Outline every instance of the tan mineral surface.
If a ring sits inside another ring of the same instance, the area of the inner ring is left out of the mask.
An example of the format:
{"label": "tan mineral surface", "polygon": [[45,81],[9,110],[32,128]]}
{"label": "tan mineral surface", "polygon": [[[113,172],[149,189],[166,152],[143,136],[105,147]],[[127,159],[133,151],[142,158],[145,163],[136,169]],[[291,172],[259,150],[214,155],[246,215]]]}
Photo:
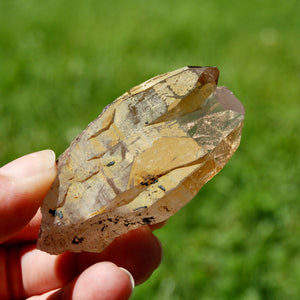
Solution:
{"label": "tan mineral surface", "polygon": [[166,220],[194,197],[203,185],[222,169],[239,146],[244,118],[244,108],[234,95],[225,87],[217,87],[219,71],[214,67],[184,67],[184,68],[155,77],[130,90],[112,103],[72,142],[70,146],[59,158],[57,163],[58,175],[42,205],[42,222],[37,247],[54,255],[67,251],[81,251],[100,252],[117,237],[124,233],[143,225],[153,224]]}

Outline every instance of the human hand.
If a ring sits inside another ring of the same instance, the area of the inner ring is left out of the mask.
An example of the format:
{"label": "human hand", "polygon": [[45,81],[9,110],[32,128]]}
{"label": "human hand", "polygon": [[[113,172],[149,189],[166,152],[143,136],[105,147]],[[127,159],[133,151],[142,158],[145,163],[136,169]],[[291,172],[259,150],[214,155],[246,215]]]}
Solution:
{"label": "human hand", "polygon": [[0,168],[0,299],[18,299],[22,298],[39,299],[111,299],[129,299],[133,288],[131,273],[136,284],[144,282],[158,266],[161,260],[162,252],[161,245],[148,226],[144,226],[119,237],[101,253],[90,253],[86,252],[76,253],[67,252],[60,255],[51,255],[36,249],[36,241],[41,219],[39,208],[56,175],[55,156],[49,149],[24,156]]}

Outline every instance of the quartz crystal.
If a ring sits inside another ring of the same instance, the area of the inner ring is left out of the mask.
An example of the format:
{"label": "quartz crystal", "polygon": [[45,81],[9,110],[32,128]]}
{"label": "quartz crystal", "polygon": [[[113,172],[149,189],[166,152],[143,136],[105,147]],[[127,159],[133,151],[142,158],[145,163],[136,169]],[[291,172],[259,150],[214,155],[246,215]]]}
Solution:
{"label": "quartz crystal", "polygon": [[72,142],[70,146],[57,160],[58,174],[42,205],[42,220],[38,242],[38,248],[55,255],[67,251],[81,251],[100,252],[118,236],[141,226],[162,222],[171,216],[193,198],[204,184],[222,169],[239,146],[244,118],[244,107],[226,87],[217,87],[219,72],[216,67],[186,67],[157,76],[133,88],[106,107],[100,115]]}

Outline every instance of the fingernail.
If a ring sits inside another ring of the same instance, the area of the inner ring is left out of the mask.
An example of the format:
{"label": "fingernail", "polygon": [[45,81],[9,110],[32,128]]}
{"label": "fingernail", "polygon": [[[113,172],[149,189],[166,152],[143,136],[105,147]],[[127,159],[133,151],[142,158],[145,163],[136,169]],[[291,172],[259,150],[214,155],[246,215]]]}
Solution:
{"label": "fingernail", "polygon": [[49,172],[52,170],[55,170],[55,153],[51,150],[44,150],[38,152],[32,153],[21,157],[3,166],[0,170],[0,174],[17,179],[22,179],[39,175],[42,173]]}
{"label": "fingernail", "polygon": [[130,272],[124,268],[120,267],[118,268],[122,270],[129,276],[132,287],[132,291],[134,289],[135,285],[134,279]]}

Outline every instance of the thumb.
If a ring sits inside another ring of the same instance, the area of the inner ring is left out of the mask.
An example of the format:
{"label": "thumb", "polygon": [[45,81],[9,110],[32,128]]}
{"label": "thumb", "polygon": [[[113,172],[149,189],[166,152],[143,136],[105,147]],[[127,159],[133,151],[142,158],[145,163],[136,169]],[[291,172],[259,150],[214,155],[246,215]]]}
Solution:
{"label": "thumb", "polygon": [[27,224],[35,214],[42,202],[56,175],[55,153],[51,150],[46,150],[29,154],[15,160],[0,168],[0,242],[4,241],[14,234]]}

